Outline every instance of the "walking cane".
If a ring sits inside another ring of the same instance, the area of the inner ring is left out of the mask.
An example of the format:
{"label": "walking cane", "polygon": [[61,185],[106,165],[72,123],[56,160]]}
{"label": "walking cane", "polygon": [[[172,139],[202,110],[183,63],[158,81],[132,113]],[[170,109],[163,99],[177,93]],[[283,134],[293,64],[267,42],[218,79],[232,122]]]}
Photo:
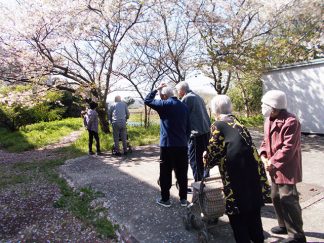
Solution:
{"label": "walking cane", "polygon": [[194,146],[194,156],[195,166],[196,170],[195,181],[198,181],[200,173],[200,171],[199,167],[197,163],[197,147],[196,138],[198,134],[198,131],[192,130],[191,133],[190,138],[194,139],[193,140]]}

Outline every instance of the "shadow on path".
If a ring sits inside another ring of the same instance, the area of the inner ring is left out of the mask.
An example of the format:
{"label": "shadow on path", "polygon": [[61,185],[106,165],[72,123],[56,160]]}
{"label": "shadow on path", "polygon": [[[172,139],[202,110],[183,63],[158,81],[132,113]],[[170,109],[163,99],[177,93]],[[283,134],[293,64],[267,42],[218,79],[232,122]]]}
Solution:
{"label": "shadow on path", "polygon": [[[84,156],[79,158],[67,161],[65,165],[61,166],[60,171],[64,177],[70,181],[76,188],[85,187],[90,187],[103,192],[106,196],[106,204],[112,219],[120,224],[125,226],[139,242],[197,242],[197,232],[185,230],[182,219],[187,209],[180,206],[177,188],[174,185],[171,190],[171,200],[172,206],[169,208],[162,207],[156,204],[156,199],[160,197],[160,190],[156,182],[159,174],[159,165],[158,160],[159,148],[156,146],[144,146],[139,150],[135,151],[127,157],[111,157],[110,155],[99,157]],[[234,242],[231,230],[227,222],[227,217],[223,216],[213,231],[214,237],[211,242]]]}

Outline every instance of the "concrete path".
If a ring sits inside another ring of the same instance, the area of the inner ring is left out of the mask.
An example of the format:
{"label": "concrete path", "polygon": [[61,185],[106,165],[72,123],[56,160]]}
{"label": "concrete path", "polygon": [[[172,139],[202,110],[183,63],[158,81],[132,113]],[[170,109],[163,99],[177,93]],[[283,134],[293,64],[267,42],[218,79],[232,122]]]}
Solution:
{"label": "concrete path", "polygon": [[[157,181],[159,173],[159,165],[158,160],[159,146],[143,146],[135,149],[133,153],[126,157],[114,157],[110,155],[98,157],[86,156],[67,161],[60,169],[62,175],[72,183],[77,188],[89,186],[104,193],[104,199],[109,210],[111,218],[130,232],[133,238],[127,242],[197,242],[197,231],[186,231],[182,221],[187,209],[180,206],[177,189],[174,185],[171,190],[172,204],[171,208],[165,208],[156,204],[156,199],[160,197],[160,191]],[[323,147],[312,146],[308,148],[304,147],[303,158],[304,182],[298,185],[301,193],[301,199],[303,210],[304,228],[308,242],[324,242],[324,181],[323,164],[324,152]],[[218,224],[210,230],[211,242],[235,242],[226,215],[219,219]],[[262,219],[267,242],[276,242],[285,237],[269,234],[271,227],[277,225],[272,205],[268,204],[262,210]],[[255,142],[258,146],[262,136],[258,133],[251,133],[255,138]],[[212,169],[212,175],[218,175],[217,169]],[[192,174],[190,168],[188,174]]]}

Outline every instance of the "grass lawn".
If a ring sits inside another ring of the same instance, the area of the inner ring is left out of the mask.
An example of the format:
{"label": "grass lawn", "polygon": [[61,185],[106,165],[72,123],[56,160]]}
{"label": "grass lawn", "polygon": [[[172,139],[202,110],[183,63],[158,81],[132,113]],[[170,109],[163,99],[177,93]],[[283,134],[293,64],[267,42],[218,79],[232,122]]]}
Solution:
{"label": "grass lawn", "polygon": [[59,121],[47,122],[43,122],[26,126],[22,128],[18,131],[12,132],[4,128],[0,128],[0,137],[2,138],[0,141],[0,149],[4,149],[10,152],[19,152],[42,147],[46,145],[54,143],[58,141],[63,137],[69,135],[71,132],[79,130],[82,128],[81,118],[70,118]]}

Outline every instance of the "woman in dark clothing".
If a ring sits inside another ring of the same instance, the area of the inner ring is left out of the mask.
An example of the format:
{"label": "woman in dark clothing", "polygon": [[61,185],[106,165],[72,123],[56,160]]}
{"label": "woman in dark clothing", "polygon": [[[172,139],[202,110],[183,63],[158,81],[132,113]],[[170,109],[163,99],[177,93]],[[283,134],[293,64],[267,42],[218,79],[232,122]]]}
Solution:
{"label": "woman in dark clothing", "polygon": [[204,161],[209,168],[218,164],[224,187],[226,210],[234,235],[236,242],[263,242],[264,238],[260,212],[265,200],[268,200],[270,196],[270,188],[265,171],[264,166],[252,141],[252,139],[247,129],[240,123],[236,117],[231,114],[232,110],[231,102],[229,97],[225,95],[217,95],[212,101],[212,110],[215,115],[216,120],[211,127],[211,136],[207,150],[204,154]]}

